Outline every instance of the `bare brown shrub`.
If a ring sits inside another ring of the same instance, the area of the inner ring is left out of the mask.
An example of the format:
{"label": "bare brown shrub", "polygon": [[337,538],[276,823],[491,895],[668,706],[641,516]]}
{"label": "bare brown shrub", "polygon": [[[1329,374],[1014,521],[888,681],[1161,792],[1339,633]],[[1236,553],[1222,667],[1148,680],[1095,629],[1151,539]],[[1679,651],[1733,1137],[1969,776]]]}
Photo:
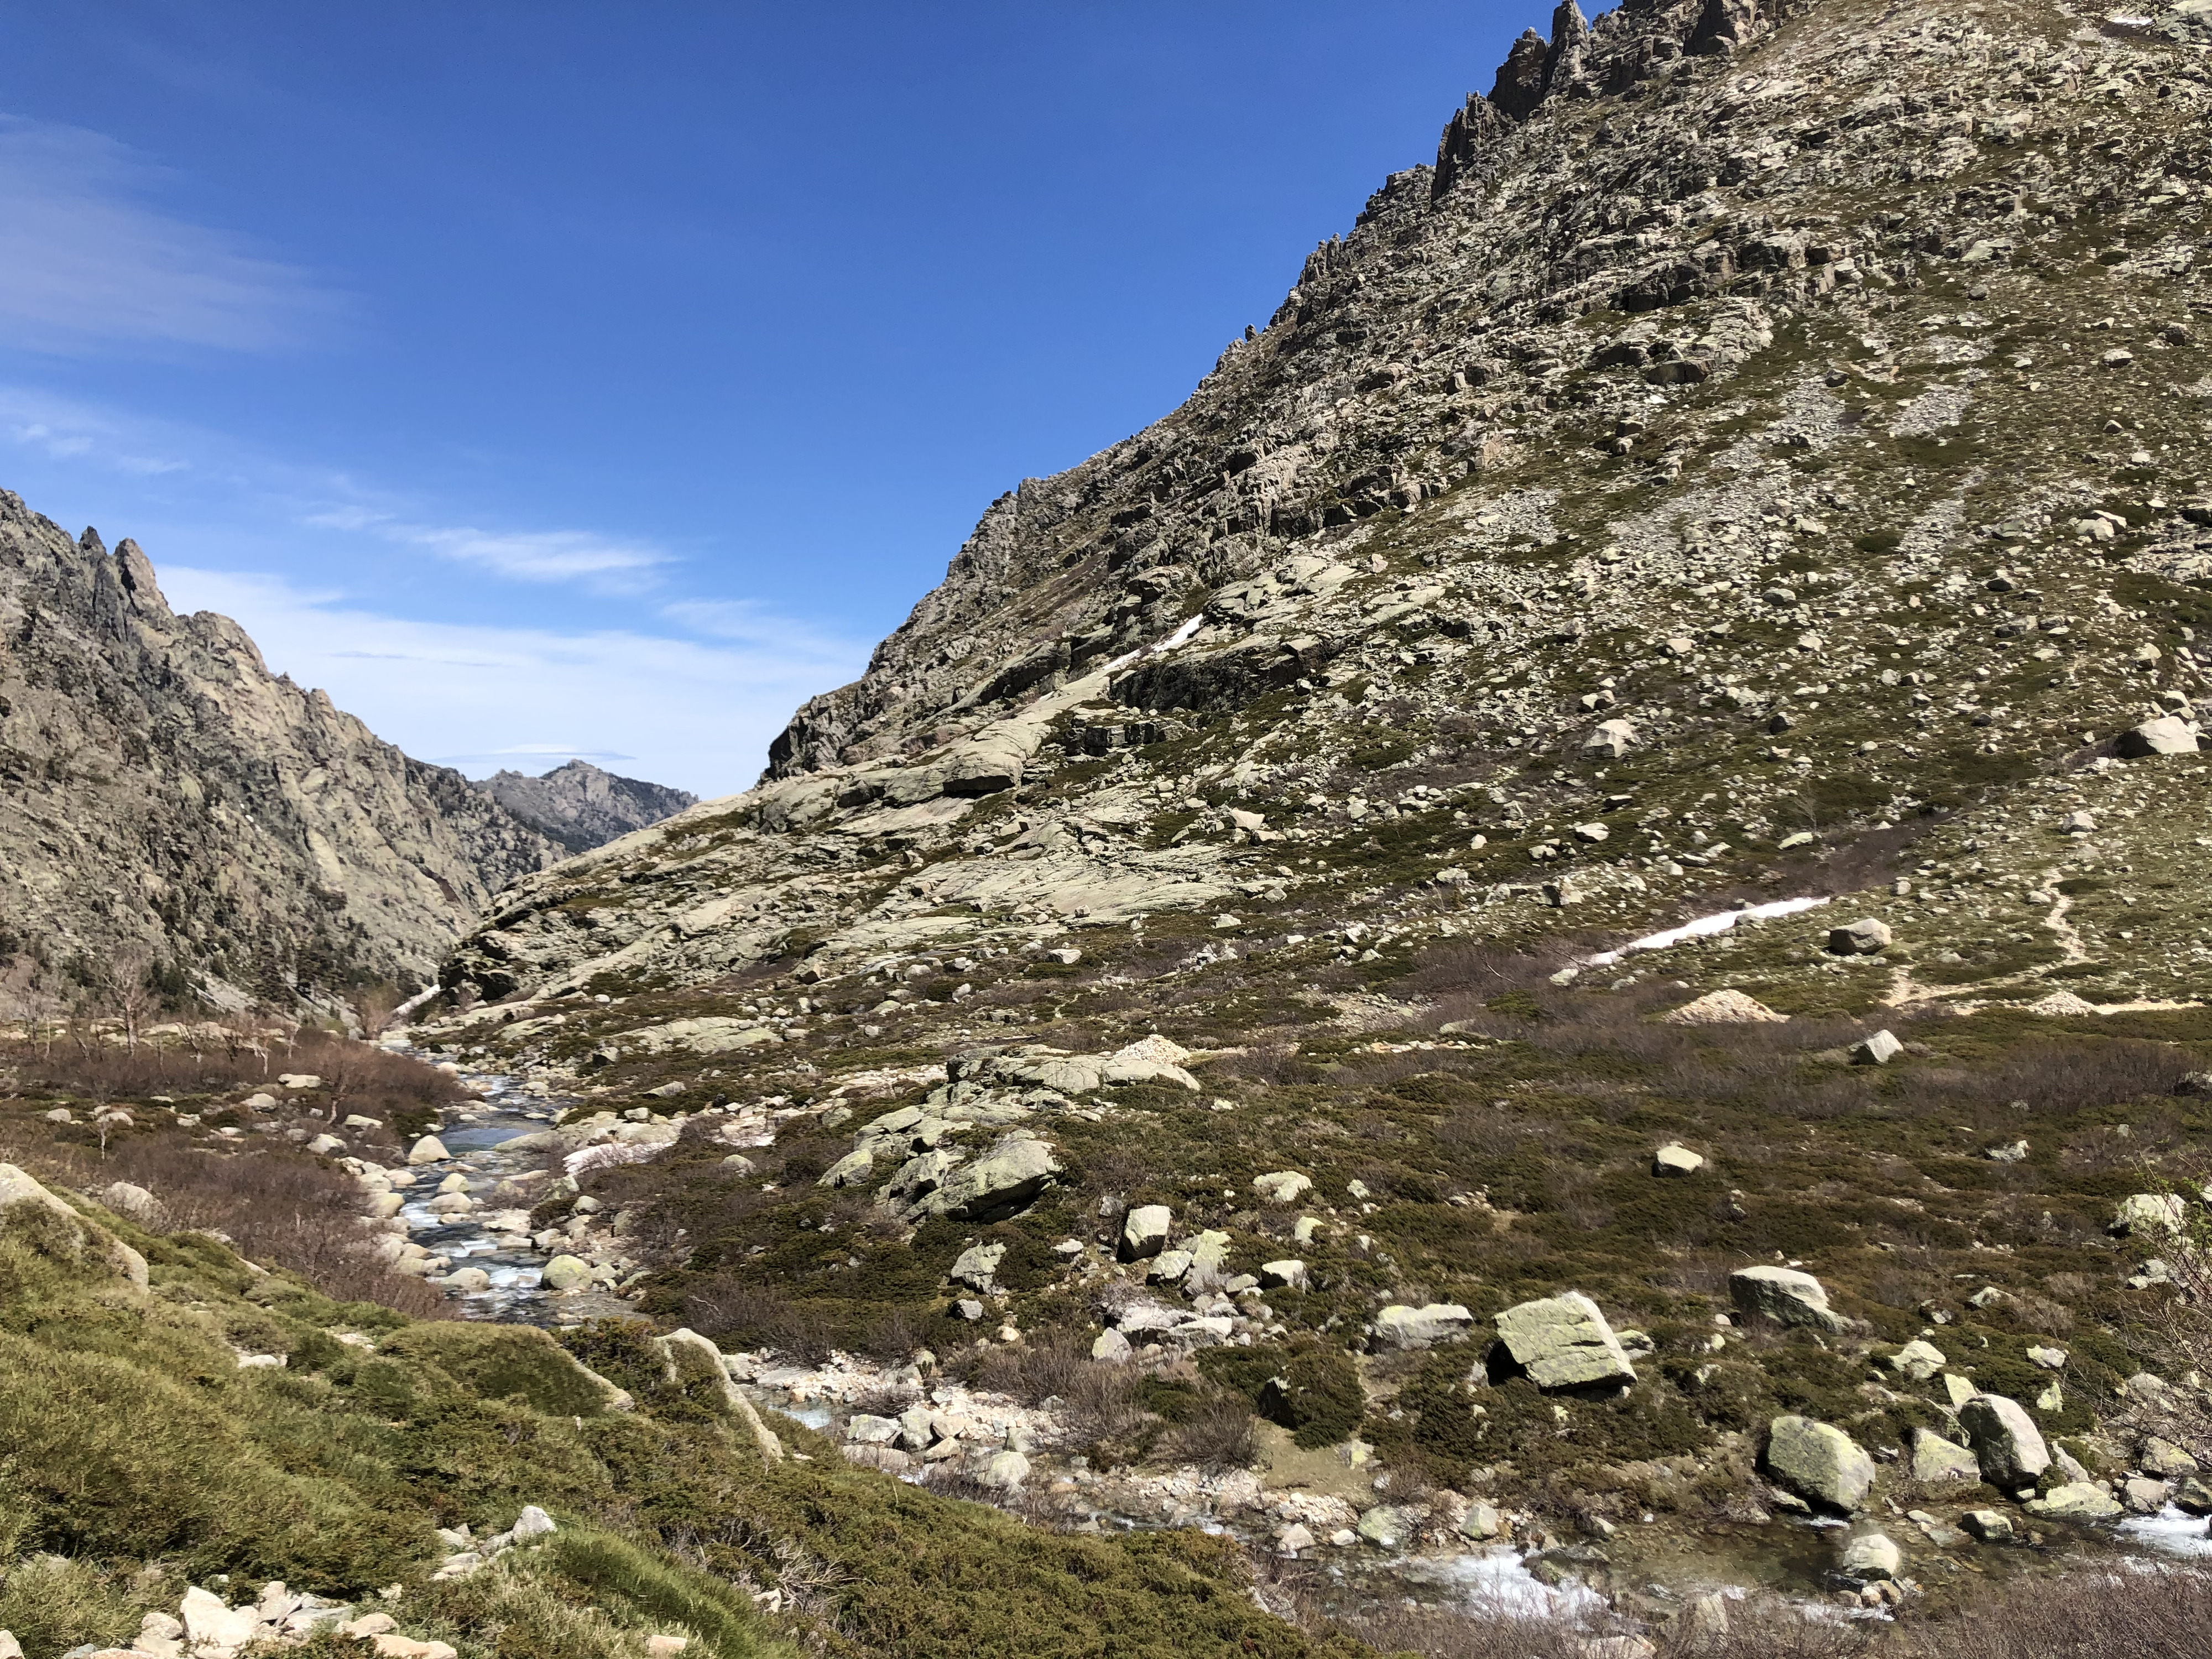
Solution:
{"label": "bare brown shrub", "polygon": [[2200,1571],[2167,1568],[2114,1571],[2081,1570],[2045,1580],[2016,1578],[1989,1598],[1950,1617],[1901,1629],[1888,1648],[1901,1659],[2198,1659],[2206,1650],[2205,1632],[2212,1626],[2212,1575]]}
{"label": "bare brown shrub", "polygon": [[1255,1417],[1245,1398],[1218,1389],[1210,1393],[1173,1431],[1170,1443],[1175,1459],[1216,1473],[1248,1468],[1257,1460],[1259,1450]]}
{"label": "bare brown shrub", "polygon": [[341,1170],[290,1145],[262,1141],[220,1149],[193,1145],[180,1134],[167,1131],[118,1137],[102,1158],[94,1147],[32,1139],[25,1127],[14,1126],[0,1140],[9,1158],[48,1180],[83,1190],[96,1199],[111,1182],[126,1182],[152,1192],[161,1208],[152,1218],[130,1218],[159,1233],[199,1231],[219,1236],[250,1261],[285,1269],[337,1301],[372,1301],[424,1319],[450,1316],[451,1304],[441,1292],[416,1278],[392,1273],[371,1252],[371,1235],[357,1223],[365,1213],[362,1190]]}
{"label": "bare brown shrub", "polygon": [[454,1077],[416,1059],[311,1027],[272,1038],[252,1028],[234,1025],[212,1033],[196,1027],[182,1038],[123,1046],[88,1030],[76,1040],[50,1043],[24,1039],[0,1051],[15,1073],[18,1091],[63,1092],[98,1103],[163,1097],[188,1097],[269,1085],[281,1073],[310,1073],[323,1079],[312,1098],[325,1116],[333,1121],[352,1112],[375,1117],[443,1108],[467,1097]]}

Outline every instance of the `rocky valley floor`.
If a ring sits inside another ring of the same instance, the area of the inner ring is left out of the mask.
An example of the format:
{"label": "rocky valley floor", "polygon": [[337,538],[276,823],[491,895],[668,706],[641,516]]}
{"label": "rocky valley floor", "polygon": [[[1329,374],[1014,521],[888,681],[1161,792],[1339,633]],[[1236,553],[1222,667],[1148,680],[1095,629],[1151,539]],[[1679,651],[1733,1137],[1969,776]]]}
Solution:
{"label": "rocky valley floor", "polygon": [[[252,1074],[252,1046],[180,1024],[136,1062],[25,1030],[0,1130],[40,1188],[1,1231],[23,1423],[46,1461],[0,1453],[36,1572],[76,1575],[78,1638],[122,1639],[212,1572],[284,1578],[271,1623],[329,1646],[385,1586],[401,1638],[488,1655],[761,1651],[1822,1655],[2193,1652],[2212,1549],[2212,682],[2211,28],[2202,0],[2112,15],[2036,0],[1969,6],[1630,3],[1590,23],[1568,3],[1447,127],[1436,163],[1395,175],[1177,411],[1095,459],[1003,498],[860,680],[799,710],[762,783],[522,876],[495,896],[406,1031]],[[127,1386],[185,1436],[215,1407],[274,1496],[233,1511],[192,1488],[164,1531],[96,1494],[148,1480],[81,1403]],[[303,1554],[275,1519],[312,1497],[344,1546]],[[37,1481],[76,1459],[114,1472],[110,1488]],[[250,1170],[283,1170],[288,1207],[250,1202]]]}

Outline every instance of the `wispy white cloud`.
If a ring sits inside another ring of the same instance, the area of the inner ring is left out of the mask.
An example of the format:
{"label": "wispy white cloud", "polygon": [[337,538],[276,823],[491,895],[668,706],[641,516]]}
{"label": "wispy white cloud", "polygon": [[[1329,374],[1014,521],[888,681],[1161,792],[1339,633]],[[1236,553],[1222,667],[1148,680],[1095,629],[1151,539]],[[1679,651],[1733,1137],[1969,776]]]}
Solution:
{"label": "wispy white cloud", "polygon": [[397,515],[356,502],[309,514],[307,522],[318,527],[366,532],[398,544],[418,548],[513,579],[542,582],[582,580],[599,588],[632,592],[651,582],[653,571],[671,561],[668,553],[639,542],[617,540],[584,531],[495,532],[468,526],[438,526],[410,522]]}
{"label": "wispy white cloud", "polygon": [[143,477],[186,471],[191,465],[173,443],[164,441],[143,423],[64,397],[28,387],[0,385],[0,435],[55,461],[84,463]]}
{"label": "wispy white cloud", "polygon": [[412,755],[441,757],[479,775],[522,758],[550,765],[573,757],[623,758],[630,775],[714,796],[749,787],[764,762],[767,744],[801,701],[853,677],[865,661],[866,647],[793,628],[740,645],[627,630],[581,633],[417,621],[381,614],[342,594],[295,586],[278,577],[173,566],[160,572],[164,590],[178,609],[210,609],[234,617],[255,639],[271,668],[327,690],[337,702]]}
{"label": "wispy white cloud", "polygon": [[0,342],[35,350],[75,353],[152,343],[258,350],[299,344],[323,337],[344,314],[347,301],[301,269],[257,254],[241,237],[168,214],[146,199],[164,175],[149,161],[102,134],[65,125],[0,115],[0,222],[7,224],[13,253],[0,264]]}
{"label": "wispy white cloud", "polygon": [[834,657],[849,650],[849,642],[817,631],[759,602],[748,599],[699,599],[672,602],[660,606],[660,615],[691,632],[738,643],[759,645]]}

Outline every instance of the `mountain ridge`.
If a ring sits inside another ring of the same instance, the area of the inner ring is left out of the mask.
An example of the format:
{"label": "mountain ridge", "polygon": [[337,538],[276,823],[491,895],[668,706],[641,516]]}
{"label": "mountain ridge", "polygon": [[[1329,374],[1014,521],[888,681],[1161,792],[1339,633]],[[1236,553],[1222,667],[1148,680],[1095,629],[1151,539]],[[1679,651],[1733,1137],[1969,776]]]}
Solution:
{"label": "mountain ridge", "polygon": [[578,757],[535,778],[506,769],[472,786],[572,854],[583,852],[696,805],[699,798],[686,791],[614,775]]}
{"label": "mountain ridge", "polygon": [[179,617],[162,598],[152,562],[131,539],[108,553],[94,530],[74,539],[10,493],[0,491],[0,781],[11,806],[0,833],[9,995],[17,1016],[153,988],[168,1000],[328,1006],[368,981],[422,982],[448,945],[508,880],[554,864],[563,850],[473,789],[459,773],[410,758],[315,691],[269,672],[252,641],[235,622],[211,611]]}

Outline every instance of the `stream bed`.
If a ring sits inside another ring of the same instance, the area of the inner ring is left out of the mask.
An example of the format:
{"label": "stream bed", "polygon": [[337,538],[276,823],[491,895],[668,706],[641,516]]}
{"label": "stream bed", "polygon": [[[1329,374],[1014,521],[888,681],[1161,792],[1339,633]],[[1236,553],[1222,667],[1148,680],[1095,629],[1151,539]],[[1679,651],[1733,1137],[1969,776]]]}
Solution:
{"label": "stream bed", "polygon": [[[1626,1589],[1669,1601],[1765,1591],[1840,1613],[1832,1595],[1840,1526],[1782,1520],[1762,1526],[1631,1526],[1607,1544],[1491,1540],[1395,1547],[1352,1533],[1356,1506],[1341,1496],[1267,1486],[1249,1472],[1207,1478],[1191,1469],[1150,1475],[1098,1471],[1052,1451],[1055,1426],[1045,1411],[915,1373],[836,1355],[823,1366],[795,1365],[765,1354],[726,1356],[733,1378],[758,1402],[837,1441],[906,1401],[962,1423],[959,1470],[986,1481],[994,1455],[1018,1449],[1036,1460],[1006,1495],[1048,1498],[1063,1519],[1095,1532],[1190,1525],[1232,1534],[1261,1554],[1278,1553],[1286,1528],[1301,1526],[1310,1536],[1297,1553],[1314,1562],[1337,1595],[1370,1604],[1378,1597],[1484,1615],[1585,1622]],[[537,1139],[571,1102],[527,1093],[513,1076],[461,1069],[458,1077],[477,1097],[446,1113],[434,1132],[450,1156],[415,1166],[398,1213],[410,1240],[447,1264],[434,1276],[465,1318],[558,1328],[599,1317],[635,1317],[633,1305],[605,1288],[555,1292],[543,1283],[546,1264],[562,1247],[544,1248],[529,1230],[529,1208],[560,1168],[557,1152]],[[2122,1522],[2101,1551],[2069,1535],[2042,1549],[1924,1549],[1910,1520],[1887,1516],[1880,1524],[1908,1546],[1912,1572],[1937,1594],[1954,1583],[2092,1567],[2100,1560],[2142,1569],[2212,1557],[2206,1522],[2172,1511]],[[466,1179],[475,1207],[457,1215],[432,1208],[441,1186],[455,1174]],[[919,1482],[933,1464],[918,1456],[890,1471]],[[890,1449],[855,1444],[851,1454],[872,1462]],[[1849,1616],[1887,1617],[1886,1609],[1862,1606]]]}

